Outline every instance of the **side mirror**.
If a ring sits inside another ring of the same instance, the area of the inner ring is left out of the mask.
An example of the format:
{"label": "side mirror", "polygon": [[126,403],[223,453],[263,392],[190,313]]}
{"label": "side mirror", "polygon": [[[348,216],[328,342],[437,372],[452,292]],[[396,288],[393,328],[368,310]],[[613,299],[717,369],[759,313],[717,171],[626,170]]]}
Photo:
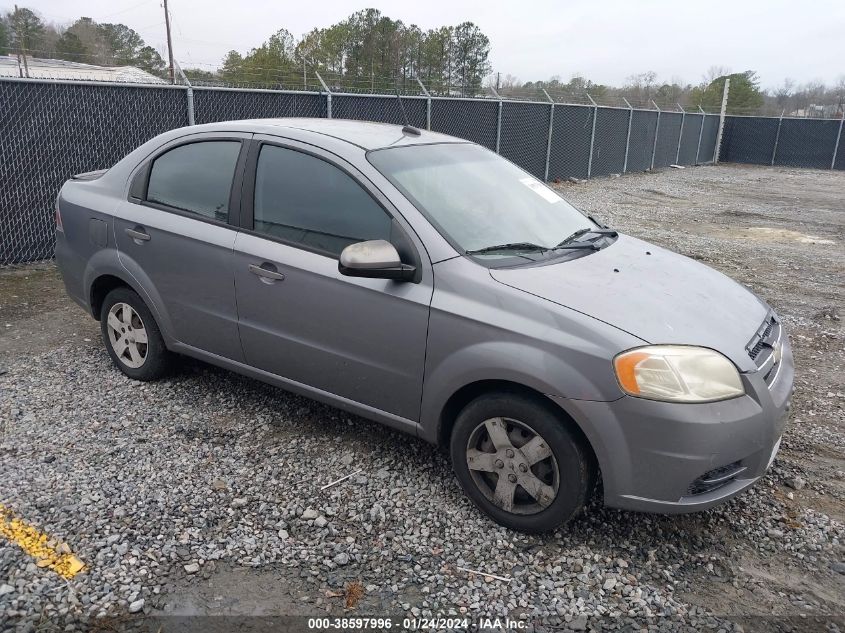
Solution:
{"label": "side mirror", "polygon": [[338,267],[339,272],[345,276],[402,280],[411,280],[415,276],[416,267],[402,263],[399,254],[394,246],[386,240],[370,240],[349,245],[341,252]]}

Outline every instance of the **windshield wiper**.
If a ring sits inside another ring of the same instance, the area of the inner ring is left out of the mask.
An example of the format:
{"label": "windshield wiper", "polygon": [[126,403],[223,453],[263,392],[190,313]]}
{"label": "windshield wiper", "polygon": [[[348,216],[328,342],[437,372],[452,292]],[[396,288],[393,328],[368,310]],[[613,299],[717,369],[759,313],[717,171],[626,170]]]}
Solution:
{"label": "windshield wiper", "polygon": [[[603,228],[596,229],[590,228],[584,228],[576,231],[560,242],[558,244],[555,248],[566,248],[568,244],[569,244],[579,237],[586,234],[590,234],[605,235],[611,237],[616,237],[619,233],[613,229]],[[573,245],[568,248],[577,247],[577,245]],[[589,246],[588,244],[583,244],[584,247]]]}
{"label": "windshield wiper", "polygon": [[504,251],[543,252],[557,250],[599,250],[599,247],[593,243],[587,243],[563,244],[552,247],[545,247],[537,244],[526,242],[518,242],[505,244],[489,246],[478,249],[466,251],[466,254],[473,255],[494,253]]}
{"label": "windshield wiper", "polygon": [[536,244],[528,242],[516,242],[514,243],[509,243],[484,247],[479,249],[467,250],[466,253],[470,255],[492,253],[500,251],[519,251],[540,252],[550,250],[549,248]]}

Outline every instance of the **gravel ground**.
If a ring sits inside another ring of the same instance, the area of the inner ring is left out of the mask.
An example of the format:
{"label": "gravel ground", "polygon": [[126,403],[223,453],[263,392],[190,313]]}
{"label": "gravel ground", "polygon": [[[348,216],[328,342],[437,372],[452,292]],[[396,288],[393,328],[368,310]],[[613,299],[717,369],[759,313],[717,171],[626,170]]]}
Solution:
{"label": "gravel ground", "polygon": [[[424,615],[483,617],[507,616],[529,622],[534,629],[711,630],[845,630],[845,395],[843,326],[845,262],[845,173],[723,166],[670,171],[559,186],[568,199],[615,227],[706,262],[754,288],[782,314],[792,338],[798,370],[794,412],[772,472],[754,488],[722,507],[699,514],[671,517],[613,511],[594,501],[583,515],[552,536],[525,536],[496,526],[476,512],[460,491],[445,456],[427,444],[348,414],[188,359],[174,376],[153,384],[134,383],[113,368],[99,342],[97,325],[64,297],[55,269],[48,264],[0,272],[0,458],[0,503],[59,541],[67,543],[88,568],[71,580],[64,580],[0,537],[0,629],[43,630],[52,622],[82,627],[84,618],[100,616],[112,627],[151,626],[156,616],[179,614]],[[354,472],[352,478],[323,490],[321,486]],[[469,573],[459,568],[484,571],[510,580]]]}

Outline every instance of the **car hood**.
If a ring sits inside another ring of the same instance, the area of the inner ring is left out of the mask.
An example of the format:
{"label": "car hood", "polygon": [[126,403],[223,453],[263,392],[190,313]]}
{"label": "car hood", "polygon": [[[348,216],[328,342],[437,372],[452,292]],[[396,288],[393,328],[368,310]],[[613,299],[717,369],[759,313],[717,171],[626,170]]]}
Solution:
{"label": "car hood", "polygon": [[601,250],[576,259],[549,265],[491,270],[490,275],[499,282],[588,315],[621,329],[651,344],[685,344],[702,346],[718,350],[730,358],[743,372],[756,369],[745,348],[771,309],[750,291],[723,274],[694,260],[621,233],[614,243]]}

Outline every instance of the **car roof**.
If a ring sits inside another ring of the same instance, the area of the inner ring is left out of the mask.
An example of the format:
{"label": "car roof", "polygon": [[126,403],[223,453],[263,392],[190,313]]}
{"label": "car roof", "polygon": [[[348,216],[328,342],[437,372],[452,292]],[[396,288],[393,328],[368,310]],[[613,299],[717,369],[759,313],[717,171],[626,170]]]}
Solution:
{"label": "car roof", "polygon": [[439,143],[467,143],[463,139],[425,130],[419,130],[419,135],[409,134],[403,131],[403,125],[339,119],[305,118],[269,118],[225,122],[198,126],[192,129],[199,131],[200,126],[204,131],[223,130],[231,130],[233,126],[252,133],[279,134],[282,129],[287,129],[323,135],[352,144],[365,150],[370,150],[396,146]]}

